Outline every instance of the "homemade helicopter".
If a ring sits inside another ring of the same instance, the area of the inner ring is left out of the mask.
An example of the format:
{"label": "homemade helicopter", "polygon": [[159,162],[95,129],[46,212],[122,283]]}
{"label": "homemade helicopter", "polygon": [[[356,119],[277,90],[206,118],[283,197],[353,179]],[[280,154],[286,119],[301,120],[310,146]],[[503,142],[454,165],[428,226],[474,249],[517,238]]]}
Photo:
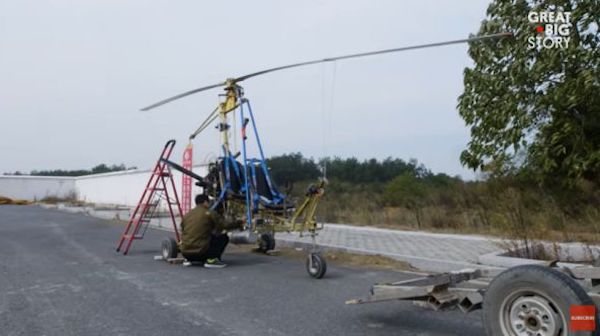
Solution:
{"label": "homemade helicopter", "polygon": [[[234,242],[258,243],[260,250],[265,252],[275,248],[275,232],[298,232],[302,235],[308,233],[312,240],[312,249],[307,258],[306,267],[309,274],[315,278],[322,278],[326,271],[326,261],[317,250],[316,237],[323,225],[318,225],[315,215],[319,201],[324,193],[327,182],[325,176],[309,188],[302,203],[297,203],[279,189],[271,176],[265,157],[254,114],[250,102],[244,95],[244,89],[239,84],[248,79],[274,72],[304,66],[355,58],[427,48],[508,37],[511,33],[500,33],[490,35],[476,36],[464,39],[374,51],[328,58],[291,64],[267,69],[188,91],[160,101],[142,109],[147,111],[182,98],[207,90],[223,87],[225,92],[223,101],[208,116],[190,137],[190,141],[216,121],[221,143],[221,156],[209,164],[209,172],[203,178],[166,159],[161,162],[196,179],[198,184],[213,201],[213,209],[220,211],[227,219],[245,222],[243,231],[231,233]],[[230,117],[238,113],[241,131],[241,152],[232,152],[229,132],[231,127]],[[177,252],[175,239],[163,243],[163,257],[175,257]],[[253,137],[258,149],[258,157],[250,157],[247,149],[249,138],[248,126],[251,126]]]}

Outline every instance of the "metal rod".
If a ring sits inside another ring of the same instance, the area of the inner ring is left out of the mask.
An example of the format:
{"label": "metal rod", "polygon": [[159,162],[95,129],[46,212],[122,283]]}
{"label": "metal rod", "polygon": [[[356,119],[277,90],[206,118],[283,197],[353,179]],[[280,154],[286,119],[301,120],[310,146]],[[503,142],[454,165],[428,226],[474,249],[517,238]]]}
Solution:
{"label": "metal rod", "polygon": [[279,197],[278,193],[276,193],[274,188],[272,184],[271,177],[265,162],[265,158],[262,146],[258,132],[253,113],[250,103],[246,98],[245,101],[247,105],[253,128],[258,146],[261,159],[260,161],[261,167],[265,175],[267,184],[271,192],[275,197]]}
{"label": "metal rod", "polygon": [[245,131],[245,127],[246,127],[245,123],[244,106],[244,101],[240,105],[240,114],[242,137],[242,146],[244,174],[245,185],[246,191],[245,189],[246,207],[246,215],[247,229],[251,230],[252,226],[252,221],[250,195],[250,191],[251,189],[249,184],[248,173],[249,173],[247,165],[247,149]]}
{"label": "metal rod", "polygon": [[190,139],[193,139],[209,125],[219,116],[215,113],[217,113],[220,107],[216,107],[202,123],[195,132],[190,135]]}

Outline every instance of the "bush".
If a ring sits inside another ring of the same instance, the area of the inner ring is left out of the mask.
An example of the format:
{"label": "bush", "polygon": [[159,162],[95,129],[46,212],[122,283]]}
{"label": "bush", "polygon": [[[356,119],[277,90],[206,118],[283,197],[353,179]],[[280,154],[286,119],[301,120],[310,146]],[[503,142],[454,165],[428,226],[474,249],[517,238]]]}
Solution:
{"label": "bush", "polygon": [[[415,161],[406,162],[389,158],[383,161],[334,158],[320,161],[321,164],[326,163],[330,181],[317,213],[319,221],[404,228],[417,228],[437,230],[491,234],[522,241],[532,249],[537,239],[594,242],[600,238],[600,189],[587,182],[582,182],[570,189],[540,186],[523,175],[490,178],[484,181],[466,181],[443,174],[434,174]],[[290,154],[283,158],[273,158],[271,167],[276,180],[293,178],[296,183],[293,195],[299,198],[303,196],[307,186],[319,177],[318,166],[312,159],[305,159],[299,154]]]}

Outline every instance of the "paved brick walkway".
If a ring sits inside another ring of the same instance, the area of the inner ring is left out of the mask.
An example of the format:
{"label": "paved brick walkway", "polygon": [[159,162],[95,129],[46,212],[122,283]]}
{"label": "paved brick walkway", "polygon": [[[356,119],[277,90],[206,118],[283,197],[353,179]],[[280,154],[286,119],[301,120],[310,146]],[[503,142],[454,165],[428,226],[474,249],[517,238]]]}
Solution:
{"label": "paved brick walkway", "polygon": [[[500,250],[497,244],[498,240],[480,236],[468,235],[440,234],[421,232],[393,230],[333,224],[328,224],[319,234],[317,240],[318,246],[370,254],[380,254],[411,263],[415,267],[429,271],[445,271],[456,270],[468,267],[481,267],[476,265],[478,256]],[[297,243],[310,243],[310,237],[300,237],[296,234],[278,234],[277,240],[292,244]]]}

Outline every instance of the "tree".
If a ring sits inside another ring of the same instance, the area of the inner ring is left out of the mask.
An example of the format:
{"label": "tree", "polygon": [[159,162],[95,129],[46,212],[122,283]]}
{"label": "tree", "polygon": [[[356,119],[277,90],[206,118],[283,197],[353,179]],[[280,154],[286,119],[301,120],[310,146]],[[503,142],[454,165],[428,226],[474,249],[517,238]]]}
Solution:
{"label": "tree", "polygon": [[311,159],[304,158],[301,153],[291,153],[277,156],[267,159],[267,164],[271,169],[271,176],[277,183],[286,184],[300,181],[315,180],[320,174],[317,164]]}
{"label": "tree", "polygon": [[[470,43],[469,54],[475,63],[474,67],[464,69],[464,92],[458,99],[459,114],[471,128],[471,139],[466,149],[461,155],[461,162],[470,168],[483,170],[499,175],[515,171],[532,173],[535,178],[547,182],[561,181],[571,182],[582,179],[598,183],[600,178],[600,42],[598,14],[600,10],[600,2],[593,0],[494,0],[487,10],[487,17],[482,23],[478,34],[482,35],[506,31],[513,32],[514,38]],[[541,24],[529,23],[528,13],[543,11],[571,11],[570,43],[564,48],[529,47],[529,38],[542,35],[534,30]]]}
{"label": "tree", "polygon": [[421,179],[410,173],[405,173],[398,176],[387,184],[384,191],[384,201],[388,204],[394,206],[402,206],[414,212],[418,227],[421,228],[421,217],[422,219],[421,209],[425,204],[428,193],[426,183]]}
{"label": "tree", "polygon": [[434,175],[423,164],[419,164],[416,159],[411,159],[408,163],[401,159],[394,159],[389,157],[381,161],[374,158],[361,161],[354,157],[349,158],[329,157],[320,159],[317,164],[313,158],[304,158],[301,153],[291,153],[272,157],[267,160],[267,164],[271,170],[271,175],[276,182],[284,184],[294,182],[315,180],[322,175],[321,168],[326,167],[326,177],[333,180],[341,181],[356,184],[382,184],[390,181],[397,176],[403,174],[408,173],[420,178],[426,178]]}
{"label": "tree", "polygon": [[31,171],[30,175],[35,176],[82,176],[110,172],[122,171],[130,169],[136,169],[135,167],[131,167],[127,168],[124,164],[117,165],[113,165],[109,166],[105,164],[100,164],[89,170],[82,169],[76,170],[43,170],[39,171],[35,170]]}

